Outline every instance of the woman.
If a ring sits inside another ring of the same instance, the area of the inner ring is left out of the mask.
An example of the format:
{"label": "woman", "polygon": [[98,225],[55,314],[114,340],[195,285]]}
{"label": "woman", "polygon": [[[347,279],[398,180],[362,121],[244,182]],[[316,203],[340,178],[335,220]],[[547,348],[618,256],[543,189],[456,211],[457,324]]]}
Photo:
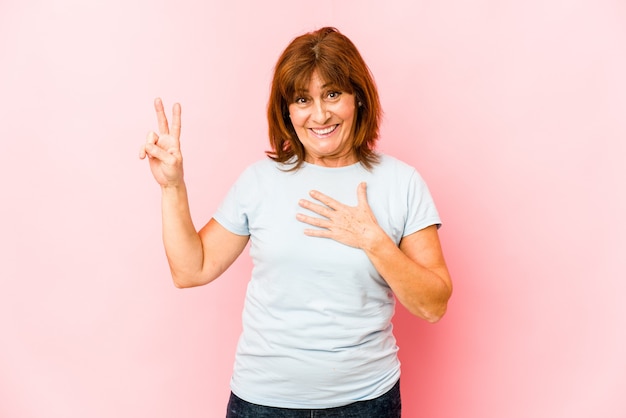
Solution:
{"label": "woman", "polygon": [[254,263],[243,312],[243,330],[237,350],[227,417],[400,417],[399,366],[391,322],[396,298],[414,315],[434,323],[444,315],[452,287],[438,238],[439,217],[426,185],[414,168],[389,156],[374,152],[381,112],[377,91],[368,68],[352,42],[334,28],[324,28],[293,39],[277,62],[268,107],[269,134],[272,147],[269,157],[248,167],[229,191],[215,216],[197,233],[190,215],[179,143],[182,108],[175,103],[171,128],[159,98],[155,102],[160,134],[150,133],[140,153],[141,158],[148,156],[152,173],[162,189],[163,239],[174,284],[180,288],[207,284],[222,274],[251,241],[250,253]]}

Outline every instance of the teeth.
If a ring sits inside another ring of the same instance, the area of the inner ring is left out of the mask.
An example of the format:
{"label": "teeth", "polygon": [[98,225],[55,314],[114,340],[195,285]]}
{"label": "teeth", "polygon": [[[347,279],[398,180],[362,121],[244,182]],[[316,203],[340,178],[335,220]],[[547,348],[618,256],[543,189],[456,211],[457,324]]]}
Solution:
{"label": "teeth", "polygon": [[336,129],[337,125],[336,125],[323,129],[311,129],[315,134],[320,135],[325,135],[330,133]]}

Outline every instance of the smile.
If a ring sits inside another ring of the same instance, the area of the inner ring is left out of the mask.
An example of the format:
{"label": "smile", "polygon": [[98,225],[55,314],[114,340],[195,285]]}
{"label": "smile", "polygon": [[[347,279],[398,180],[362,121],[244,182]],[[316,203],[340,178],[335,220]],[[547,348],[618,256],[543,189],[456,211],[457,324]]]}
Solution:
{"label": "smile", "polygon": [[326,128],[320,129],[309,128],[311,132],[315,134],[317,136],[326,136],[330,134],[336,130],[339,125],[333,125],[331,126]]}

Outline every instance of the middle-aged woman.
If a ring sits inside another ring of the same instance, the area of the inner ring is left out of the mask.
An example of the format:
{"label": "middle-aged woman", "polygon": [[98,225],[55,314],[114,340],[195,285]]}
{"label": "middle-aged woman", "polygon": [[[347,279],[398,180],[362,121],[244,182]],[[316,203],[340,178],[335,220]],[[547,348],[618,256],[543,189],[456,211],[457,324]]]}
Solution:
{"label": "middle-aged woman", "polygon": [[444,315],[453,288],[440,246],[437,229],[441,222],[427,186],[414,168],[392,157],[375,152],[381,114],[378,93],[368,68],[353,43],[334,28],[325,28],[294,38],[276,63],[268,107],[269,136],[272,149],[266,158],[248,167],[237,180],[210,221],[199,232],[194,228],[189,209],[180,148],[181,106],[175,103],[170,127],[160,98],[155,101],[160,134],[150,133],[139,157],[148,157],[153,176],[161,186],[164,245],[175,286],[183,288],[207,284],[222,274],[236,260],[250,239],[250,254],[254,263],[243,310],[243,331],[238,344],[226,417],[346,417],[371,418],[400,417],[400,366],[391,322],[396,298],[414,315],[434,323]]}

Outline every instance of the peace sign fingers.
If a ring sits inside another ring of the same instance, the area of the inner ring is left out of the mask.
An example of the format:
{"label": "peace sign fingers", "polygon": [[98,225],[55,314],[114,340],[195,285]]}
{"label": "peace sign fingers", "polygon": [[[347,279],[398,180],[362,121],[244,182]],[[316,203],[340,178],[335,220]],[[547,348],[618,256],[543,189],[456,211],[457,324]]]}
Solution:
{"label": "peace sign fingers", "polygon": [[157,116],[159,133],[161,135],[169,135],[169,127],[162,100],[159,98],[155,98],[154,105]]}
{"label": "peace sign fingers", "polygon": [[161,99],[157,98],[154,103],[155,110],[157,115],[159,134],[162,135],[170,135],[178,141],[180,137],[181,125],[181,107],[179,103],[175,103],[173,106],[173,114],[171,128],[170,132],[170,126],[165,112],[163,103]]}
{"label": "peace sign fingers", "polygon": [[170,185],[179,184],[183,179],[182,155],[180,149],[181,111],[181,106],[177,102],[173,107],[173,115],[171,129],[166,116],[162,100],[158,97],[154,102],[154,106],[157,116],[159,134],[152,132],[149,133],[145,143],[140,151],[139,157],[143,159],[147,156],[150,157],[150,167],[153,175],[159,184],[163,186]]}

